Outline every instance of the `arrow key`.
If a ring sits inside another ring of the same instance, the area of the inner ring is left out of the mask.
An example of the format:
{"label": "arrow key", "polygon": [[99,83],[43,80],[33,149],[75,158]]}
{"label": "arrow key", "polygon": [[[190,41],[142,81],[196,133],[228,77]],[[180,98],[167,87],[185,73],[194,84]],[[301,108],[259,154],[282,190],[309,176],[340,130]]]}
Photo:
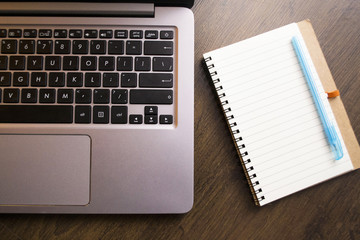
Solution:
{"label": "arrow key", "polygon": [[145,118],[145,124],[157,124],[158,122],[157,115],[146,115]]}
{"label": "arrow key", "polygon": [[134,114],[129,116],[129,120],[130,124],[142,124],[143,120],[143,116],[141,115],[136,115]]}
{"label": "arrow key", "polygon": [[173,116],[171,115],[160,115],[160,124],[172,124],[173,122]]}
{"label": "arrow key", "polygon": [[145,106],[145,115],[157,115],[158,113],[158,107],[156,106]]}

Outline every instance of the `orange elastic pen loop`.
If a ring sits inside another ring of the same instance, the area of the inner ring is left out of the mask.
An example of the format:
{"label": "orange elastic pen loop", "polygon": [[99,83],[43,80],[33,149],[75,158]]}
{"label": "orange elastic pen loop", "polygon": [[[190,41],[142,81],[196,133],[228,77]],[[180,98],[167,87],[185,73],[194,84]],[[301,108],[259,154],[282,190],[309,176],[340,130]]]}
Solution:
{"label": "orange elastic pen loop", "polygon": [[339,90],[333,90],[335,91],[326,92],[328,96],[328,98],[333,98],[339,96],[340,94]]}

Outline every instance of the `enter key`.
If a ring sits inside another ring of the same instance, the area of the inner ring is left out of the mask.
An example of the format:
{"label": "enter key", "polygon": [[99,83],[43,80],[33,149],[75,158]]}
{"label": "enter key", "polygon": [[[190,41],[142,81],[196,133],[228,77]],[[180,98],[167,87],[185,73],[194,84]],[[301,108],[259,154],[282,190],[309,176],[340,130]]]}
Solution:
{"label": "enter key", "polygon": [[144,44],[144,54],[147,55],[173,55],[173,42],[171,41],[145,41]]}
{"label": "enter key", "polygon": [[140,87],[153,88],[172,88],[173,86],[173,74],[167,73],[140,73],[139,76],[139,85]]}

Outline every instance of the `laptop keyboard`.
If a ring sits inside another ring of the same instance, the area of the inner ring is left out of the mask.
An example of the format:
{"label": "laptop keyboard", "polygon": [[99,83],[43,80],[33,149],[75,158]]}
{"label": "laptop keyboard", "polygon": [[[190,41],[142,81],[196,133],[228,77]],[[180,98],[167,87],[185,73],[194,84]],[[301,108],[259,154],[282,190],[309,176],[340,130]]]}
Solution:
{"label": "laptop keyboard", "polygon": [[165,125],[174,124],[175,115],[174,90],[174,66],[176,66],[175,29],[166,27],[158,29],[145,27],[141,28],[119,27],[120,26],[106,28],[83,26],[76,27],[44,26],[38,28],[14,27],[8,28],[0,25],[0,123],[55,123],[78,124],[154,124]]}

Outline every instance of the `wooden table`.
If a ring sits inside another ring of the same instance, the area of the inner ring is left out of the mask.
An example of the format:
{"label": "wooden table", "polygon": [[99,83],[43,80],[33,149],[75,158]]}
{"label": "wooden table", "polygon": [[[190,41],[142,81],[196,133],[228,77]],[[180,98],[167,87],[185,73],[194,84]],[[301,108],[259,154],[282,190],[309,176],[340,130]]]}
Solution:
{"label": "wooden table", "polygon": [[328,63],[340,92],[358,140],[360,139],[360,0],[213,0],[197,0],[193,9],[195,16],[195,170],[194,190],[195,194],[194,207],[188,214],[180,215],[0,215],[0,239],[191,239],[355,239],[360,239],[360,172],[356,171],[292,195],[263,207],[255,207],[233,143],[219,105],[201,63],[202,53],[239,41],[293,22],[297,22],[307,18],[311,20]]}

